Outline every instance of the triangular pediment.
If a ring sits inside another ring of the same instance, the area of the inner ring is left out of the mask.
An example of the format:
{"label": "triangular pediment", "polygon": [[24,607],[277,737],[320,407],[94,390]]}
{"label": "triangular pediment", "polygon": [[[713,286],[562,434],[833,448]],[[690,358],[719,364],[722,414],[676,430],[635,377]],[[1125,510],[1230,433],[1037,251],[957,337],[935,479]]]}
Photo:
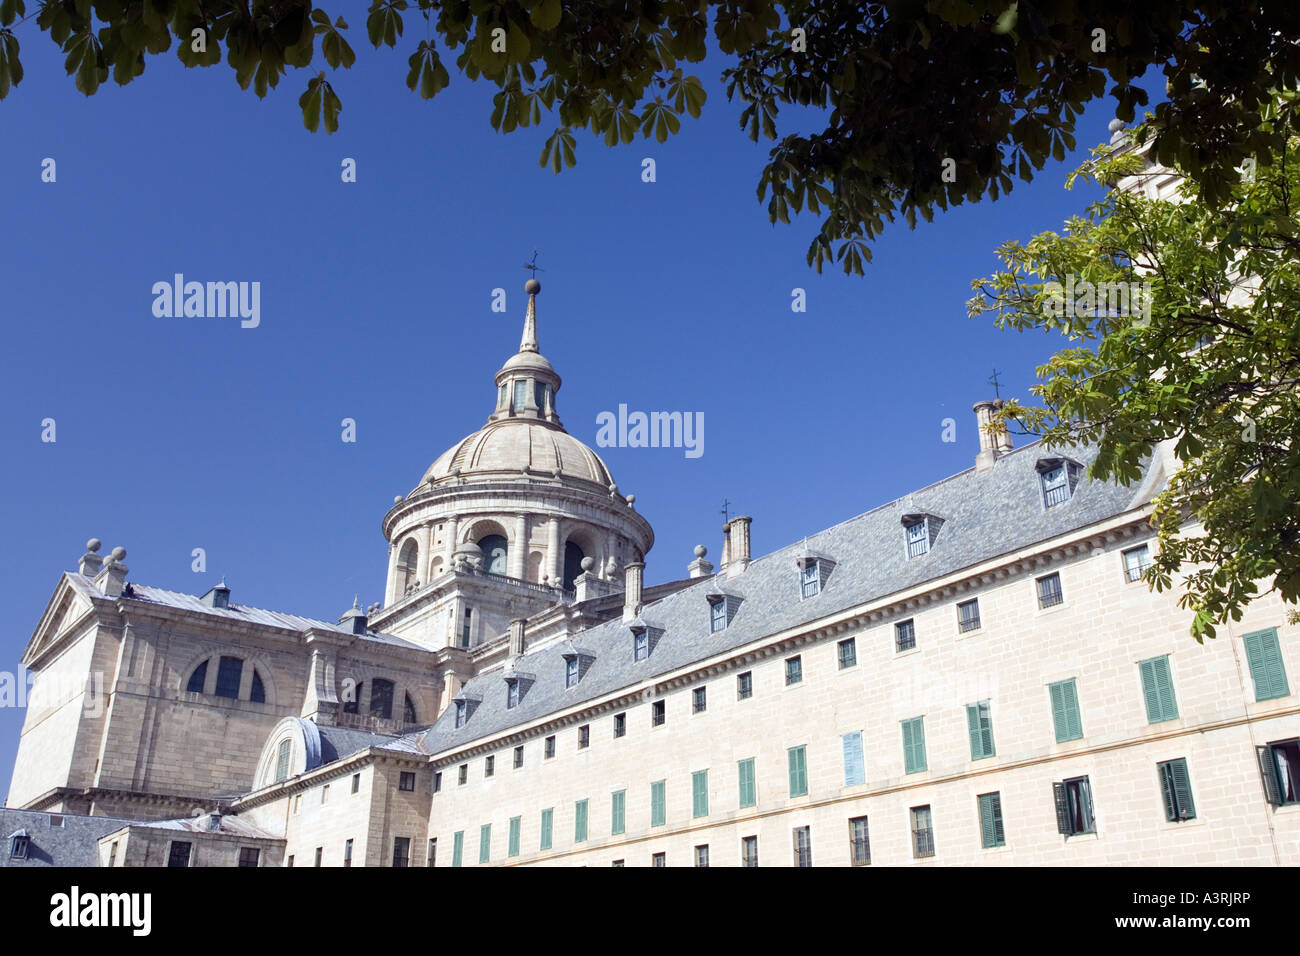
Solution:
{"label": "triangular pediment", "polygon": [[26,666],[56,646],[64,635],[78,627],[85,617],[94,610],[92,601],[76,588],[65,573],[56,588],[22,656],[22,663]]}

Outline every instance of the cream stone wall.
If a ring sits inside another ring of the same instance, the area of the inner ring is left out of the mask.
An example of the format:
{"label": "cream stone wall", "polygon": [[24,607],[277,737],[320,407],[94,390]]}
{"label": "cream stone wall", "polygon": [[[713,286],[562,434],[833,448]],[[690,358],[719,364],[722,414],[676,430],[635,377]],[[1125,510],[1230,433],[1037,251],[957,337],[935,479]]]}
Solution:
{"label": "cream stone wall", "polygon": [[[1265,803],[1254,746],[1300,735],[1300,643],[1279,599],[1267,597],[1204,646],[1191,639],[1175,593],[1151,594],[1144,582],[1126,582],[1121,555],[1139,536],[1057,560],[848,631],[670,687],[670,680],[644,684],[645,699],[525,735],[525,767],[512,769],[514,737],[434,758],[443,775],[442,792],[434,796],[428,836],[439,839],[438,865],[450,865],[454,832],[464,832],[463,865],[477,865],[480,825],[492,823],[492,864],[650,865],[653,853],[666,852],[668,865],[693,865],[693,847],[708,843],[712,865],[739,865],[741,836],[758,835],[760,865],[793,865],[793,827],[810,826],[814,865],[849,863],[849,817],[868,816],[873,865],[1300,864],[1300,805],[1274,809]],[[1277,626],[1292,695],[1255,704],[1240,635]],[[1091,782],[1097,833],[1066,838],[1057,832],[1051,783],[1086,774]],[[1151,725],[1145,712],[1138,661],[1169,653],[1179,719]],[[1178,757],[1187,759],[1197,816],[1193,821],[1166,823],[1155,764]],[[1084,738],[1056,744],[1047,684],[1072,677],[1076,679]],[[996,756],[972,761],[964,706],[989,699]],[[982,850],[976,796],[1000,792],[1007,846]],[[905,774],[900,720],[924,716],[928,770]],[[937,853],[925,861],[913,860],[908,808],[930,805]],[[841,734],[863,733],[866,785],[845,787]],[[787,749],[806,745],[809,795],[789,797]],[[758,807],[739,809],[737,760],[756,758]],[[1064,604],[1039,611],[1034,577],[1054,571],[1061,575]],[[709,770],[709,815],[693,820],[691,773]],[[955,604],[971,597],[980,599],[982,628],[958,634]],[[666,825],[650,828],[651,782],[666,779]],[[915,621],[917,648],[900,654],[894,648],[894,622],[908,617]],[[611,837],[611,792],[626,788],[626,836]],[[589,799],[588,841],[574,845],[575,801]],[[850,635],[856,638],[857,666],[838,669],[836,644]],[[539,852],[540,815],[554,807],[553,850]],[[521,816],[521,855],[506,860],[508,821]],[[803,682],[786,687],[785,657],[802,657]],[[753,671],[753,698],[737,701],[736,673]],[[708,710],[692,715],[692,689],[707,685]],[[666,724],[651,728],[651,700],[666,701]],[[627,736],[613,738],[613,714],[627,713]],[[555,733],[557,756],[543,759],[543,739]],[[578,749],[578,727],[590,723],[591,746]],[[496,774],[483,778],[484,755],[496,754]],[[469,764],[468,783],[457,785],[457,767]]]}
{"label": "cream stone wall", "polygon": [[284,841],[247,838],[228,833],[192,831],[130,826],[101,838],[98,847],[100,866],[125,867],[167,867],[172,843],[176,841],[191,843],[190,867],[238,867],[241,849],[248,847],[259,849],[259,867],[280,867],[284,861]]}

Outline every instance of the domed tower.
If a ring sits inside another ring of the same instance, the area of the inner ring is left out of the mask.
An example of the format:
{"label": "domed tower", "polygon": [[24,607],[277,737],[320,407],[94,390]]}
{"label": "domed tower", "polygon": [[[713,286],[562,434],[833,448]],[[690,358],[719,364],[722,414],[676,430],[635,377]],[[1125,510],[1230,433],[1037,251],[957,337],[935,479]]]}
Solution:
{"label": "domed tower", "polygon": [[372,626],[434,649],[470,650],[495,641],[505,642],[511,621],[575,601],[574,580],[589,567],[587,581],[599,594],[622,589],[622,567],[643,560],[655,540],[650,524],[634,510],[632,496],[622,496],[603,460],[592,450],[566,432],[558,416],[556,398],[562,380],[538,348],[536,301],[541,283],[532,278],[526,283],[527,307],[520,349],[495,373],[496,403],[485,425],[438,456],[415,488],[397,500],[383,519],[382,530],[390,546],[385,608],[371,618]]}

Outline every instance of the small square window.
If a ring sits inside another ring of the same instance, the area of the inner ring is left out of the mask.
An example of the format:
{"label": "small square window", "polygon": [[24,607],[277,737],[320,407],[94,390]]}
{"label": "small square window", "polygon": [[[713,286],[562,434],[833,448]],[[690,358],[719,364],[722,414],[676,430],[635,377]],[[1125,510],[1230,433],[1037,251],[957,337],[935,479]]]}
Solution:
{"label": "small square window", "polygon": [[259,866],[260,858],[260,849],[255,847],[241,847],[239,856],[238,867],[245,868],[255,868]]}
{"label": "small square window", "polygon": [[963,633],[981,628],[981,622],[978,602],[978,598],[957,604],[959,631]]}
{"label": "small square window", "polygon": [[1145,543],[1136,547],[1128,549],[1122,552],[1126,580],[1132,582],[1141,580],[1151,564],[1148,547]]}
{"label": "small square window", "polygon": [[515,747],[513,753],[513,767],[517,769],[522,767],[524,762],[524,749],[522,745]]}
{"label": "small square window", "polygon": [[1040,609],[1045,609],[1063,603],[1063,595],[1059,573],[1053,573],[1036,579],[1038,601]]}
{"label": "small square window", "polygon": [[556,747],[556,739],[554,735],[552,735],[545,738],[544,745],[544,757],[548,759],[555,757]]}
{"label": "small square window", "polygon": [[622,859],[617,859],[612,861],[611,866],[618,868],[625,868],[625,861]]}
{"label": "small square window", "polygon": [[752,682],[752,672],[747,672],[737,675],[737,700],[745,700],[751,698],[753,693]]}
{"label": "small square window", "polygon": [[173,841],[170,845],[168,862],[167,866],[174,868],[188,868],[190,864],[192,846],[190,842],[180,841]]}
{"label": "small square window", "polygon": [[466,785],[468,778],[468,764],[461,764],[458,769],[458,785]]}
{"label": "small square window", "polygon": [[416,789],[416,776],[414,772],[401,772],[399,778],[399,790],[403,791],[412,792]]}
{"label": "small square window", "polygon": [[652,866],[658,868],[666,867],[666,854],[663,852],[652,854]]}
{"label": "small square window", "polygon": [[590,741],[590,725],[583,725],[578,728],[578,749],[585,749],[589,747]]}
{"label": "small square window", "polygon": [[614,738],[622,738],[626,733],[626,713],[619,713],[614,716]]}
{"label": "small square window", "polygon": [[786,685],[792,685],[802,682],[802,670],[801,657],[797,655],[785,660],[785,681]]}
{"label": "small square window", "polygon": [[913,649],[916,645],[914,621],[911,619],[895,623],[895,638],[897,653]]}
{"label": "small square window", "polygon": [[484,771],[484,777],[491,777],[494,775],[495,767],[495,758],[493,754],[485,758]]}
{"label": "small square window", "polygon": [[856,638],[848,638],[838,643],[838,665],[840,669],[844,669],[856,666],[857,661],[856,654]]}
{"label": "small square window", "polygon": [[692,712],[698,714],[706,711],[707,707],[707,690],[704,686],[693,689]]}
{"label": "small square window", "polygon": [[665,701],[659,700],[652,703],[652,726],[656,727],[665,723],[666,715],[666,708]]}

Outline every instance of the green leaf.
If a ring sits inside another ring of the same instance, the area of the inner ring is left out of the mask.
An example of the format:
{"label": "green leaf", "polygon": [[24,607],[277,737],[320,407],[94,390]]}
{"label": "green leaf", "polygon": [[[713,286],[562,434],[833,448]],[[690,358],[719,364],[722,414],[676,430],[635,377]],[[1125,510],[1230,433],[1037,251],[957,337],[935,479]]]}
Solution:
{"label": "green leaf", "polygon": [[373,46],[378,48],[382,43],[394,48],[398,37],[403,33],[403,20],[401,12],[408,8],[407,0],[374,0],[370,7],[367,19],[367,35]]}
{"label": "green leaf", "polygon": [[539,30],[548,31],[555,29],[561,22],[563,10],[562,0],[536,0],[531,6],[529,11],[531,24]]}
{"label": "green leaf", "polygon": [[25,16],[25,5],[24,0],[0,0],[0,27],[6,27],[12,24],[15,20]]}
{"label": "green leaf", "polygon": [[7,30],[0,30],[0,99],[6,98],[12,86],[17,86],[23,78],[23,69],[19,57],[20,48],[18,39]]}
{"label": "green leaf", "polygon": [[316,132],[320,126],[325,79],[325,74],[321,72],[310,80],[306,90],[299,100],[299,105],[302,111],[304,126],[309,132]]}

